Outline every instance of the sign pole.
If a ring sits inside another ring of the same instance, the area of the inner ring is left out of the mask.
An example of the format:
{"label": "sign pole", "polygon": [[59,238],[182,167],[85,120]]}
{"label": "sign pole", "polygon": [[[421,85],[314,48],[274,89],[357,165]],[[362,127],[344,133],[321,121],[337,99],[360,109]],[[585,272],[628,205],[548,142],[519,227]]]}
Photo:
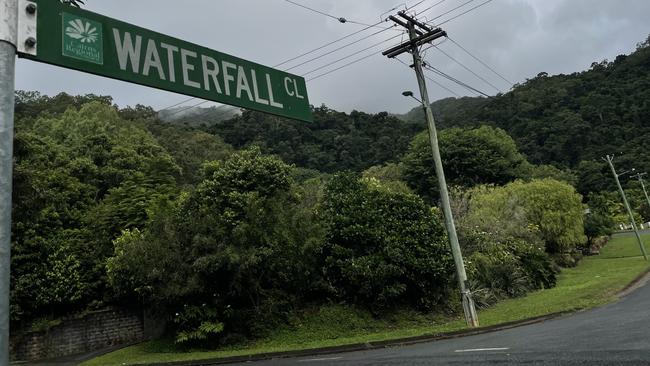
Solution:
{"label": "sign pole", "polygon": [[17,22],[18,0],[0,0],[0,366],[9,366],[9,361],[10,285],[11,219],[12,201],[13,138],[14,128],[14,90],[17,31]]}

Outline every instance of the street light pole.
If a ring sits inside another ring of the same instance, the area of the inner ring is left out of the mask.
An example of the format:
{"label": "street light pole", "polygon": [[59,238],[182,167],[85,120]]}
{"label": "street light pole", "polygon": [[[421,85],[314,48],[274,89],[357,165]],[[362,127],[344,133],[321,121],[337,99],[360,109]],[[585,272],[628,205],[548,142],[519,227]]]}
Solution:
{"label": "street light pole", "polygon": [[646,261],[648,260],[647,254],[642,240],[639,233],[632,211],[626,197],[624,190],[623,190],[619,180],[619,176],[623,174],[617,174],[613,164],[613,156],[607,155],[605,159],[604,157],[603,160],[607,161],[614,176],[620,193],[624,203],[626,209],[632,224],[633,229],[643,256]]}

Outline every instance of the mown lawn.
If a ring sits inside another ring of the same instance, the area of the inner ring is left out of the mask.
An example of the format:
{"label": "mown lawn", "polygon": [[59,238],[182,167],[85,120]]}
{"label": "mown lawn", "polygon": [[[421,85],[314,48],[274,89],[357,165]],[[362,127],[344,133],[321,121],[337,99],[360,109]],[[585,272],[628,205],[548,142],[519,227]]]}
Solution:
{"label": "mown lawn", "polygon": [[[175,351],[170,342],[162,341],[147,342],[120,350],[83,363],[84,366],[130,365],[157,362],[194,360],[341,345],[400,338],[413,336],[438,334],[465,328],[464,320],[424,315],[411,312],[401,312],[388,319],[375,319],[365,312],[341,306],[332,306],[315,310],[299,319],[295,319],[291,325],[275,331],[269,337],[253,342],[214,351]],[[493,307],[479,312],[479,317],[482,327],[558,312],[591,308],[616,300],[615,295],[639,275],[650,268],[650,264],[642,258],[634,235],[616,237],[609,242],[600,255],[584,258],[577,267],[564,270],[560,275],[556,287],[531,293],[524,297],[502,301]],[[650,248],[650,235],[645,235],[644,239]]]}

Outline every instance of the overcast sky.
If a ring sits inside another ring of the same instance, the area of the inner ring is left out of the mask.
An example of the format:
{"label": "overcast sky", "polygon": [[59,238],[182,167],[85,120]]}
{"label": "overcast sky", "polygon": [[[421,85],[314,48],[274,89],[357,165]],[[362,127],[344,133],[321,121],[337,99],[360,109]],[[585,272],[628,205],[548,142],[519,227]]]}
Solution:
{"label": "overcast sky", "polygon": [[[512,82],[521,82],[543,71],[553,74],[586,70],[593,61],[613,60],[617,55],[633,51],[637,42],[644,40],[650,32],[650,0],[495,0],[445,23],[445,21],[486,1],[475,0],[434,20],[455,41]],[[85,9],[256,62],[271,66],[363,28],[357,24],[340,22],[280,0],[86,0]],[[345,60],[307,75],[307,79],[374,52],[374,56],[307,83],[310,102],[315,105],[325,104],[331,108],[348,112],[354,109],[370,112],[386,111],[403,114],[417,103],[400,95],[403,90],[417,90],[414,73],[401,64],[380,55],[380,51],[400,41],[398,37]],[[160,109],[184,100],[185,96],[20,59],[17,63],[16,88],[53,95],[63,91],[73,94],[93,93],[112,96],[119,106],[145,104]],[[358,22],[373,24],[380,20],[380,15],[397,6],[398,0],[293,0],[324,12]],[[426,62],[491,96],[497,91],[433,47],[426,52]],[[398,35],[398,31],[388,30],[289,71],[301,75],[326,64]],[[449,40],[438,47],[504,92],[511,87]],[[418,12],[420,19],[432,19],[461,5],[469,0],[426,0],[411,10]],[[372,28],[313,54],[280,67],[284,69],[371,34],[380,29]],[[430,81],[429,92],[432,101],[454,95]],[[457,85],[430,74],[435,79],[459,95],[474,95]],[[417,4],[420,0],[411,0],[407,5]],[[440,4],[426,11],[421,11],[439,2]]]}

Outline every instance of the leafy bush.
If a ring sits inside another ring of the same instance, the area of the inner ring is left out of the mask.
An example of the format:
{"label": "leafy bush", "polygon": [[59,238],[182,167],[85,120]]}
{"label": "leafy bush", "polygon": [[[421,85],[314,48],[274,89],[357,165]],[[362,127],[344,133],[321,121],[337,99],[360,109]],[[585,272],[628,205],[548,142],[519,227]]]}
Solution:
{"label": "leafy bush", "polygon": [[471,202],[472,207],[468,215],[468,220],[484,231],[499,233],[503,234],[503,238],[510,237],[527,241],[531,240],[531,233],[543,240],[546,252],[553,254],[573,251],[579,245],[586,241],[583,225],[584,208],[580,196],[573,187],[565,183],[549,179],[526,182],[517,181],[502,187],[480,188],[473,191]]}
{"label": "leafy bush", "polygon": [[488,233],[478,232],[473,235],[465,235],[466,238],[471,237],[478,241],[473,244],[474,251],[466,257],[468,276],[471,280],[472,288],[476,302],[482,307],[486,307],[503,298],[522,296],[528,292],[533,290],[552,287],[556,284],[557,267],[549,255],[541,248],[518,240],[510,239],[504,242],[495,242]]}
{"label": "leafy bush", "polygon": [[443,301],[450,288],[453,277],[453,263],[447,246],[443,229],[437,212],[415,195],[391,190],[383,186],[375,179],[361,179],[350,173],[335,175],[326,187],[323,209],[323,216],[328,222],[327,244],[324,251],[326,276],[335,295],[351,303],[379,310],[401,305],[406,305],[429,309]]}
{"label": "leafy bush", "polygon": [[193,305],[185,305],[180,312],[176,313],[173,319],[176,326],[179,330],[176,335],[175,342],[181,344],[199,344],[221,333],[224,329],[224,324],[218,320],[220,317],[219,311],[215,308],[209,307],[205,304],[199,306]]}

